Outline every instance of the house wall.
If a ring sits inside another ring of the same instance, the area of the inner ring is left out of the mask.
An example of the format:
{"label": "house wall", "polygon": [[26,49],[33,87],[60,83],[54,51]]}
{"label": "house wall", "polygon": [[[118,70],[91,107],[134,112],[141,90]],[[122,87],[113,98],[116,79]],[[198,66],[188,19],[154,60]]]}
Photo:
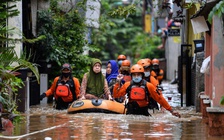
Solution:
{"label": "house wall", "polygon": [[219,102],[221,98],[222,95],[223,97],[224,85],[224,51],[223,47],[224,41],[223,30],[223,26],[221,20],[221,19],[216,16],[213,17],[213,22],[212,27],[213,25],[212,32],[212,44],[211,49],[212,47],[211,54],[211,77],[211,83],[209,83],[212,88],[212,93],[210,93],[210,96],[212,100],[212,106],[220,106]]}
{"label": "house wall", "polygon": [[[20,13],[18,15],[7,19],[7,24],[9,28],[15,28],[15,33],[11,34],[9,34],[10,39],[11,38],[18,39],[22,39],[22,24],[23,26],[22,17],[22,0],[20,1],[18,1],[14,3],[12,3],[12,5],[16,5],[15,9],[19,9],[18,10]],[[23,50],[22,45],[22,43],[21,42],[17,42],[14,44],[11,45],[14,46],[15,44],[15,51],[18,57],[20,58]],[[15,66],[18,64],[16,63],[11,64],[14,66]],[[9,5],[10,7],[10,4]],[[10,47],[10,44],[9,45]]]}
{"label": "house wall", "polygon": [[178,59],[180,47],[180,43],[174,43],[173,39],[175,38],[173,37],[168,37],[167,40],[165,48],[165,52],[167,65],[166,78],[167,80],[171,80],[175,78],[175,71],[178,71]]}
{"label": "house wall", "polygon": [[[212,95],[211,93],[212,93],[211,79],[212,77],[211,68],[210,66],[210,70],[209,74],[205,74],[204,76],[205,90],[205,94],[209,96],[211,100]],[[209,56],[210,56],[212,49],[212,36],[208,34],[206,34],[205,37],[205,58]]]}

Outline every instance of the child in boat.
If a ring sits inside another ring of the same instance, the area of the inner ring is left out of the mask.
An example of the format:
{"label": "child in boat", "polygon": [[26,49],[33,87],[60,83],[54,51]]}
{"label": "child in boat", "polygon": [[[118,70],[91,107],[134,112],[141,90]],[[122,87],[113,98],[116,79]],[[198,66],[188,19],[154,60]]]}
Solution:
{"label": "child in boat", "polygon": [[160,92],[162,92],[155,87],[155,86],[143,79],[144,73],[144,69],[141,65],[137,64],[136,64],[131,67],[131,74],[132,80],[128,82],[125,82],[125,84],[121,86],[120,85],[121,80],[123,79],[123,75],[118,75],[116,84],[115,85],[113,91],[114,97],[117,98],[122,97],[127,94],[128,97],[127,110],[126,114],[130,114],[143,115],[149,116],[150,115],[148,111],[149,98],[151,97],[161,105],[167,110],[175,116],[180,117],[180,114],[172,109],[172,108],[165,99]]}
{"label": "child in boat", "polygon": [[54,94],[56,106],[55,107],[60,110],[69,108],[68,107],[68,105],[79,98],[80,90],[80,84],[78,79],[74,77],[72,77],[72,70],[70,64],[67,63],[63,64],[61,71],[62,72],[61,76],[56,77],[53,82],[53,83],[49,89],[44,93],[40,95],[40,100],[41,100],[46,97],[48,97]]}
{"label": "child in boat", "polygon": [[80,93],[81,95],[81,99],[96,99],[101,98],[105,99],[112,100],[112,97],[110,91],[108,87],[107,81],[102,73],[101,68],[102,70],[102,63],[99,59],[93,58],[91,64],[90,71],[84,74],[81,85],[81,89]]}

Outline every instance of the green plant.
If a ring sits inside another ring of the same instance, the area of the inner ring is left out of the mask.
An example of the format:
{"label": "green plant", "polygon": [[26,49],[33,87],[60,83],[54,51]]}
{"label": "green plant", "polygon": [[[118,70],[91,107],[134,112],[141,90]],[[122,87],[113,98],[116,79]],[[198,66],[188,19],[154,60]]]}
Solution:
{"label": "green plant", "polygon": [[[23,81],[19,78],[15,76],[18,75],[17,71],[22,68],[28,68],[36,75],[38,82],[39,80],[39,73],[37,67],[37,65],[29,62],[21,58],[18,58],[15,53],[14,48],[1,48],[0,51],[1,51],[0,60],[0,80],[1,78],[0,87],[1,85],[0,94],[0,101],[3,105],[5,111],[9,113],[13,113],[17,108],[16,102],[17,100],[18,88],[22,88],[23,85],[24,87]],[[12,66],[13,63],[17,63],[17,65],[16,66]]]}
{"label": "green plant", "polygon": [[216,15],[221,18],[224,14],[224,1],[222,0],[217,4],[216,4],[210,12],[208,16],[208,20],[211,24],[212,20],[212,18],[215,14]]}
{"label": "green plant", "polygon": [[222,96],[220,100],[220,104],[223,105],[224,105],[224,96]]}
{"label": "green plant", "polygon": [[91,38],[93,43],[96,47],[100,49],[100,52],[90,52],[90,56],[98,56],[101,60],[116,59],[119,54],[125,54],[129,56],[130,56],[130,51],[129,51],[132,47],[129,43],[135,36],[138,32],[142,32],[141,7],[139,7],[139,3],[134,3],[127,6],[123,6],[115,4],[116,2],[108,0],[103,0],[105,1],[101,1],[100,27],[97,29],[93,29]]}
{"label": "green plant", "polygon": [[[134,57],[134,62],[137,62],[139,59],[144,58],[149,58],[151,59],[156,58],[160,58],[164,57],[164,51],[162,50],[158,50],[157,47],[160,43],[161,41],[160,37],[154,36],[150,36],[147,34],[140,32],[135,36],[135,38],[129,42],[132,47],[133,48],[129,50],[132,57],[133,59]],[[143,50],[145,51],[142,51]]]}
{"label": "green plant", "polygon": [[90,63],[88,55],[83,55],[86,45],[91,51],[96,51],[98,50],[88,44],[85,38],[87,28],[85,24],[85,20],[82,16],[82,12],[81,14],[78,9],[85,3],[78,3],[79,7],[73,7],[70,9],[65,10],[67,11],[62,11],[58,5],[57,0],[51,0],[50,9],[38,11],[38,35],[45,35],[46,38],[36,44],[36,50],[38,54],[43,54],[37,59],[45,60],[50,63],[54,64],[52,68],[53,74],[51,72],[52,78],[60,74],[60,68],[63,63],[70,63],[73,69],[73,75],[80,79],[87,70],[88,68],[88,64]]}
{"label": "green plant", "polygon": [[[9,34],[20,34],[21,36],[21,31],[17,31],[14,27],[8,27],[6,22],[7,20],[5,19],[18,15],[19,11],[16,8],[16,4],[13,5],[14,1],[15,2],[20,0],[10,0],[6,1],[1,1],[0,4],[0,104],[2,105],[0,115],[0,117],[5,114],[9,116],[13,114],[20,114],[16,111],[17,107],[17,100],[18,88],[21,88],[23,85],[23,81],[15,75],[19,74],[16,71],[22,68],[28,68],[34,73],[37,78],[37,79],[39,83],[39,73],[36,65],[28,61],[25,57],[19,56],[17,56],[15,51],[14,50],[15,43],[19,42],[19,43],[23,42],[32,43],[42,39],[42,37],[34,39],[28,39],[24,37],[16,39],[15,38],[11,38],[10,39]],[[7,4],[10,3],[10,5]]]}

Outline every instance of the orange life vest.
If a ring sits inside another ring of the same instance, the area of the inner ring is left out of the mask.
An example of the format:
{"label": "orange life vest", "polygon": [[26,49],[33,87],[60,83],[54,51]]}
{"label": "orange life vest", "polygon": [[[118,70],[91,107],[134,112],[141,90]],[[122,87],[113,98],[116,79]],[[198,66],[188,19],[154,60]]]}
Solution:
{"label": "orange life vest", "polygon": [[76,95],[77,94],[73,93],[74,92],[74,88],[75,88],[73,79],[69,79],[69,81],[65,83],[63,83],[62,84],[61,79],[60,77],[57,83],[57,86],[55,92],[55,98],[58,99],[58,97],[61,97],[64,102],[73,102],[71,101],[76,100]]}
{"label": "orange life vest", "polygon": [[143,107],[147,106],[149,102],[148,100],[149,94],[148,90],[146,86],[146,82],[147,81],[143,80],[143,84],[140,86],[134,85],[132,81],[129,87],[128,87],[126,91],[129,98],[129,102],[137,101],[136,102],[138,103],[139,107]]}
{"label": "orange life vest", "polygon": [[129,75],[124,75],[123,80],[126,82],[131,81],[131,76]]}

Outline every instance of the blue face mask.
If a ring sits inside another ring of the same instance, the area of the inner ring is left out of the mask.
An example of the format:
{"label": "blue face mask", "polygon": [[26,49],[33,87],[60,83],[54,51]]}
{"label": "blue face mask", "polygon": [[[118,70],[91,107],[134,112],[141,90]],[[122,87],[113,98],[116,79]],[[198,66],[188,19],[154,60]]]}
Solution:
{"label": "blue face mask", "polygon": [[118,63],[119,66],[121,66],[122,62],[122,60],[119,60]]}
{"label": "blue face mask", "polygon": [[135,83],[139,83],[142,79],[142,77],[140,76],[136,76],[138,77],[133,77],[132,79]]}
{"label": "blue face mask", "polygon": [[145,77],[149,77],[150,76],[150,72],[144,72]]}

